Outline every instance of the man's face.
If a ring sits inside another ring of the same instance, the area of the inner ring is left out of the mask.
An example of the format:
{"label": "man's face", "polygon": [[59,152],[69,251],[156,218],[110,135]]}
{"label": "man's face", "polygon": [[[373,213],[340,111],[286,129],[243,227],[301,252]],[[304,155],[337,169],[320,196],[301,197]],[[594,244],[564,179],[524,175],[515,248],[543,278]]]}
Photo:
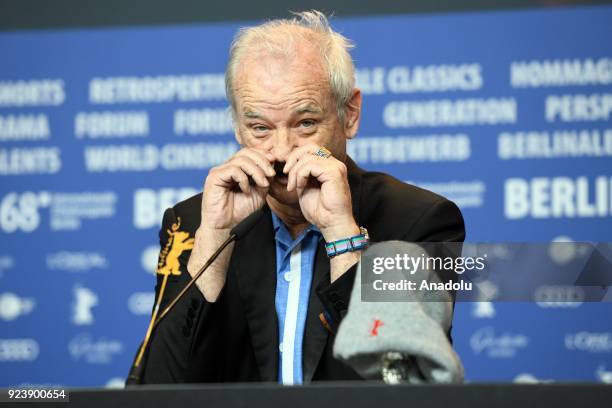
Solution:
{"label": "man's face", "polygon": [[236,75],[234,87],[236,103],[237,139],[242,146],[273,153],[277,175],[271,182],[269,194],[283,204],[297,204],[297,196],[295,191],[290,193],[286,191],[287,176],[281,173],[283,166],[291,152],[297,147],[311,143],[326,147],[340,160],[344,160],[346,149],[346,140],[354,135],[354,132],[348,131],[339,120],[334,99],[331,94],[327,75],[320,54],[305,45],[297,48],[294,58],[249,56],[245,57]]}

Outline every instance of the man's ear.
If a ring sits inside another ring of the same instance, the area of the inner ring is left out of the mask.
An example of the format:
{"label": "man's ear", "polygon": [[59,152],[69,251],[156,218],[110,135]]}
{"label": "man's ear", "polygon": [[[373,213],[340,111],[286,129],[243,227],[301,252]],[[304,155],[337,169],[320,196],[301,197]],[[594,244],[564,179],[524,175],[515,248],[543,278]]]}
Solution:
{"label": "man's ear", "polygon": [[241,133],[239,128],[236,124],[234,127],[234,132],[235,138],[238,144],[242,147],[243,145],[243,141]]}
{"label": "man's ear", "polygon": [[361,110],[362,100],[362,95],[359,89],[355,88],[351,97],[345,107],[345,111],[344,130],[347,139],[351,139],[356,136],[359,127]]}

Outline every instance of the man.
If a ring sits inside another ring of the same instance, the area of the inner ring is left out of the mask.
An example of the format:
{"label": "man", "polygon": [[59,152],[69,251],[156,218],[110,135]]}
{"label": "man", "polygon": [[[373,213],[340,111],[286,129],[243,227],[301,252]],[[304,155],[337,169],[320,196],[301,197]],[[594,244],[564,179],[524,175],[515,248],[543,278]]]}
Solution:
{"label": "man", "polygon": [[[297,14],[294,20],[277,20],[239,32],[231,48],[225,82],[234,117],[236,138],[242,147],[232,158],[209,172],[202,193],[166,211],[161,232],[160,270],[172,261],[167,256],[173,252],[179,271],[173,270],[161,304],[162,309],[180,291],[241,220],[264,205],[272,210],[247,236],[224,251],[159,326],[151,339],[143,377],[144,383],[252,381],[277,381],[288,385],[320,380],[360,379],[353,369],[332,357],[334,333],[346,312],[361,247],[366,240],[365,227],[371,241],[463,241],[464,224],[458,208],[446,199],[383,174],[364,172],[346,155],[346,141],[356,135],[359,125],[362,99],[360,91],[354,87],[354,67],[348,51],[350,43],[331,29],[324,15],[316,11]],[[176,245],[191,248],[185,236],[175,241],[179,231],[195,238],[192,251],[176,250]],[[345,251],[334,252],[351,238],[354,245]],[[331,257],[326,253],[327,242]]]}

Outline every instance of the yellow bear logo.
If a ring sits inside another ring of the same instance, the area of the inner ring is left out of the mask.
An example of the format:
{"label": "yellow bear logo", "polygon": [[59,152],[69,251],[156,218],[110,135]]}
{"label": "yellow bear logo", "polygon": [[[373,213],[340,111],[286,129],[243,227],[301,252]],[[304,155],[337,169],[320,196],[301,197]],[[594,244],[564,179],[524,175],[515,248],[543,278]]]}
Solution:
{"label": "yellow bear logo", "polygon": [[180,268],[179,258],[182,252],[193,249],[194,243],[194,238],[189,238],[189,233],[183,231],[179,231],[181,221],[179,216],[177,222],[170,227],[172,228],[167,231],[169,238],[164,248],[160,254],[157,273],[161,275],[181,275]]}

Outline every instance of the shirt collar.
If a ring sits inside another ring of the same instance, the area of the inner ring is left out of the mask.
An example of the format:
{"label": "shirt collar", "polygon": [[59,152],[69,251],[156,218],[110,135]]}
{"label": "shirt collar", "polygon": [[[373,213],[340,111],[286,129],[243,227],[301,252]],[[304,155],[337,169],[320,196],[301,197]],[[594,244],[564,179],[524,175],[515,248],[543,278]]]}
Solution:
{"label": "shirt collar", "polygon": [[316,226],[311,224],[306,227],[294,240],[288,230],[286,226],[280,218],[271,210],[272,222],[275,233],[275,238],[278,243],[282,244],[286,247],[292,247],[303,240],[305,236],[312,232],[317,234],[321,234],[319,230]]}

